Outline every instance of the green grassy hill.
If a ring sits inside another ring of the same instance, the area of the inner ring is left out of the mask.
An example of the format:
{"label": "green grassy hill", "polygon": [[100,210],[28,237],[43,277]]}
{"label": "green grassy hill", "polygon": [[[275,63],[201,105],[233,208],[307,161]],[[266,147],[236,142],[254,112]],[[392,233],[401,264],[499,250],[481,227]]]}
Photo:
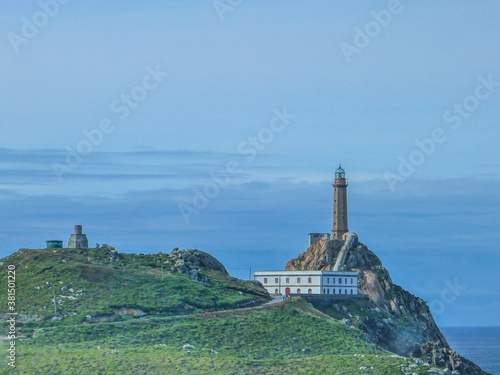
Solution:
{"label": "green grassy hill", "polygon": [[[361,331],[349,327],[319,312],[299,298],[282,304],[270,305],[260,309],[248,309],[223,313],[204,313],[184,316],[166,317],[155,317],[118,322],[107,322],[75,325],[66,323],[40,328],[24,326],[21,331],[27,338],[19,344],[18,369],[15,373],[30,374],[291,374],[357,374],[364,370],[368,374],[401,374],[399,366],[407,365],[407,361],[366,342]],[[417,374],[426,374],[429,367],[416,366],[411,370]]]}
{"label": "green grassy hill", "polygon": [[[319,311],[300,298],[278,304],[262,305],[270,299],[260,284],[231,278],[212,258],[201,262],[186,256],[186,262],[173,262],[179,255],[159,254],[151,255],[117,254],[108,249],[59,249],[55,250],[22,250],[2,260],[2,283],[6,284],[7,266],[13,264],[16,268],[18,322],[16,348],[16,369],[8,368],[6,359],[0,359],[0,373],[19,374],[316,374],[402,374],[400,366],[412,365],[411,373],[426,374],[430,367],[394,355],[368,342],[363,332]],[[7,353],[8,343],[3,334],[0,350]],[[5,315],[7,303],[4,297],[1,312]],[[253,308],[225,310],[242,306],[258,306]],[[56,295],[57,313],[54,312],[53,295]],[[8,332],[4,315],[2,331]],[[199,266],[208,263],[212,268]]]}
{"label": "green grassy hill", "polygon": [[[167,272],[170,268],[165,264],[168,254],[118,254],[114,262],[110,262],[111,255],[109,249],[43,249],[40,250],[22,250],[2,260],[5,265],[14,264],[16,268],[18,311],[24,315],[23,319],[48,324],[52,318],[74,323],[90,320],[115,320],[123,316],[170,315],[210,310],[224,309],[252,303],[260,303],[269,298],[264,289],[251,282],[246,282],[209,269],[201,269],[197,277],[204,282],[196,281],[187,274]],[[7,271],[1,274],[2,282],[6,283]],[[7,307],[7,302],[3,299],[1,307]],[[54,294],[56,298],[56,306],[54,306]]]}

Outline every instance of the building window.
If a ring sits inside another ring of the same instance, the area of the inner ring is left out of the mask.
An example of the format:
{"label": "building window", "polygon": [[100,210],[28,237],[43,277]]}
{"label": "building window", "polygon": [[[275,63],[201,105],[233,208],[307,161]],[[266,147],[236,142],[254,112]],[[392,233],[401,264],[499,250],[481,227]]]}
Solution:
{"label": "building window", "polygon": [[330,294],[330,289],[327,289],[327,294]]}
{"label": "building window", "polygon": [[351,278],[351,284],[354,284],[353,278]]}
{"label": "building window", "polygon": [[297,290],[297,294],[301,294],[301,290],[299,287]]}
{"label": "building window", "polygon": [[345,278],[345,284],[347,284],[347,278]]}
{"label": "building window", "polygon": [[286,283],[290,283],[290,278],[287,277],[286,279]]}
{"label": "building window", "polygon": [[275,289],[275,294],[278,295],[279,294],[279,290],[277,289]]}
{"label": "building window", "polygon": [[334,277],[332,283],[335,284],[335,279]]}
{"label": "building window", "polygon": [[279,281],[279,279],[277,278],[275,278],[275,283],[278,283]]}
{"label": "building window", "polygon": [[312,294],[312,289],[308,289],[308,294]]}
{"label": "building window", "polygon": [[350,293],[353,294],[353,289],[351,289]]}
{"label": "building window", "polygon": [[268,278],[264,278],[264,283],[267,283],[268,282]]}
{"label": "building window", "polygon": [[297,283],[300,283],[301,282],[301,278],[299,276],[297,279]]}
{"label": "building window", "polygon": [[329,285],[330,281],[330,278],[327,278],[327,282]]}
{"label": "building window", "polygon": [[345,289],[345,294],[347,294],[347,289]]}
{"label": "building window", "polygon": [[336,291],[334,287],[333,292],[333,294],[336,294]]}
{"label": "building window", "polygon": [[339,284],[342,284],[342,280],[343,279],[339,278]]}
{"label": "building window", "polygon": [[326,294],[326,289],[323,289],[323,294]]}
{"label": "building window", "polygon": [[310,276],[308,279],[308,283],[312,283],[312,279]]}

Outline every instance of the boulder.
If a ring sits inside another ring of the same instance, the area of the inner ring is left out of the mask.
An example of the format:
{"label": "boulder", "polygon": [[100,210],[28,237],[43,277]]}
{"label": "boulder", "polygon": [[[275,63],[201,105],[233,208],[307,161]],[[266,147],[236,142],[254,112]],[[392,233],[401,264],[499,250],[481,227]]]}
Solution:
{"label": "boulder", "polygon": [[223,264],[219,262],[216,258],[209,254],[196,249],[180,250],[176,248],[168,255],[169,259],[166,264],[171,265],[171,272],[173,273],[178,272],[190,275],[193,279],[196,271],[196,280],[199,280],[198,274],[200,270],[221,272],[226,275],[229,275]]}

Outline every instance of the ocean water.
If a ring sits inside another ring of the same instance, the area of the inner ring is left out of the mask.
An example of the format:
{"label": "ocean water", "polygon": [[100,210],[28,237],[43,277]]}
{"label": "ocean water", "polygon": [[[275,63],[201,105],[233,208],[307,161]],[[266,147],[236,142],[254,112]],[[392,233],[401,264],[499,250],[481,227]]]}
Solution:
{"label": "ocean water", "polygon": [[452,349],[464,357],[479,365],[485,371],[495,375],[500,375],[500,327],[443,327],[441,329]]}

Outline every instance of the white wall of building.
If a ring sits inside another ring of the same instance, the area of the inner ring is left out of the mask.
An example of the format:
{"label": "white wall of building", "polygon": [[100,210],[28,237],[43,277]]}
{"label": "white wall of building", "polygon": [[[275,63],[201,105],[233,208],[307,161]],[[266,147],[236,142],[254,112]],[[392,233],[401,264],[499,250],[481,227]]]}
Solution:
{"label": "white wall of building", "polygon": [[283,295],[287,293],[296,294],[332,294],[353,295],[358,294],[358,277],[356,272],[313,271],[257,271],[254,275],[254,279],[262,283],[268,292],[273,295]]}
{"label": "white wall of building", "polygon": [[329,275],[323,276],[323,290],[322,294],[358,294],[358,277],[351,275],[340,274],[338,275]]}

